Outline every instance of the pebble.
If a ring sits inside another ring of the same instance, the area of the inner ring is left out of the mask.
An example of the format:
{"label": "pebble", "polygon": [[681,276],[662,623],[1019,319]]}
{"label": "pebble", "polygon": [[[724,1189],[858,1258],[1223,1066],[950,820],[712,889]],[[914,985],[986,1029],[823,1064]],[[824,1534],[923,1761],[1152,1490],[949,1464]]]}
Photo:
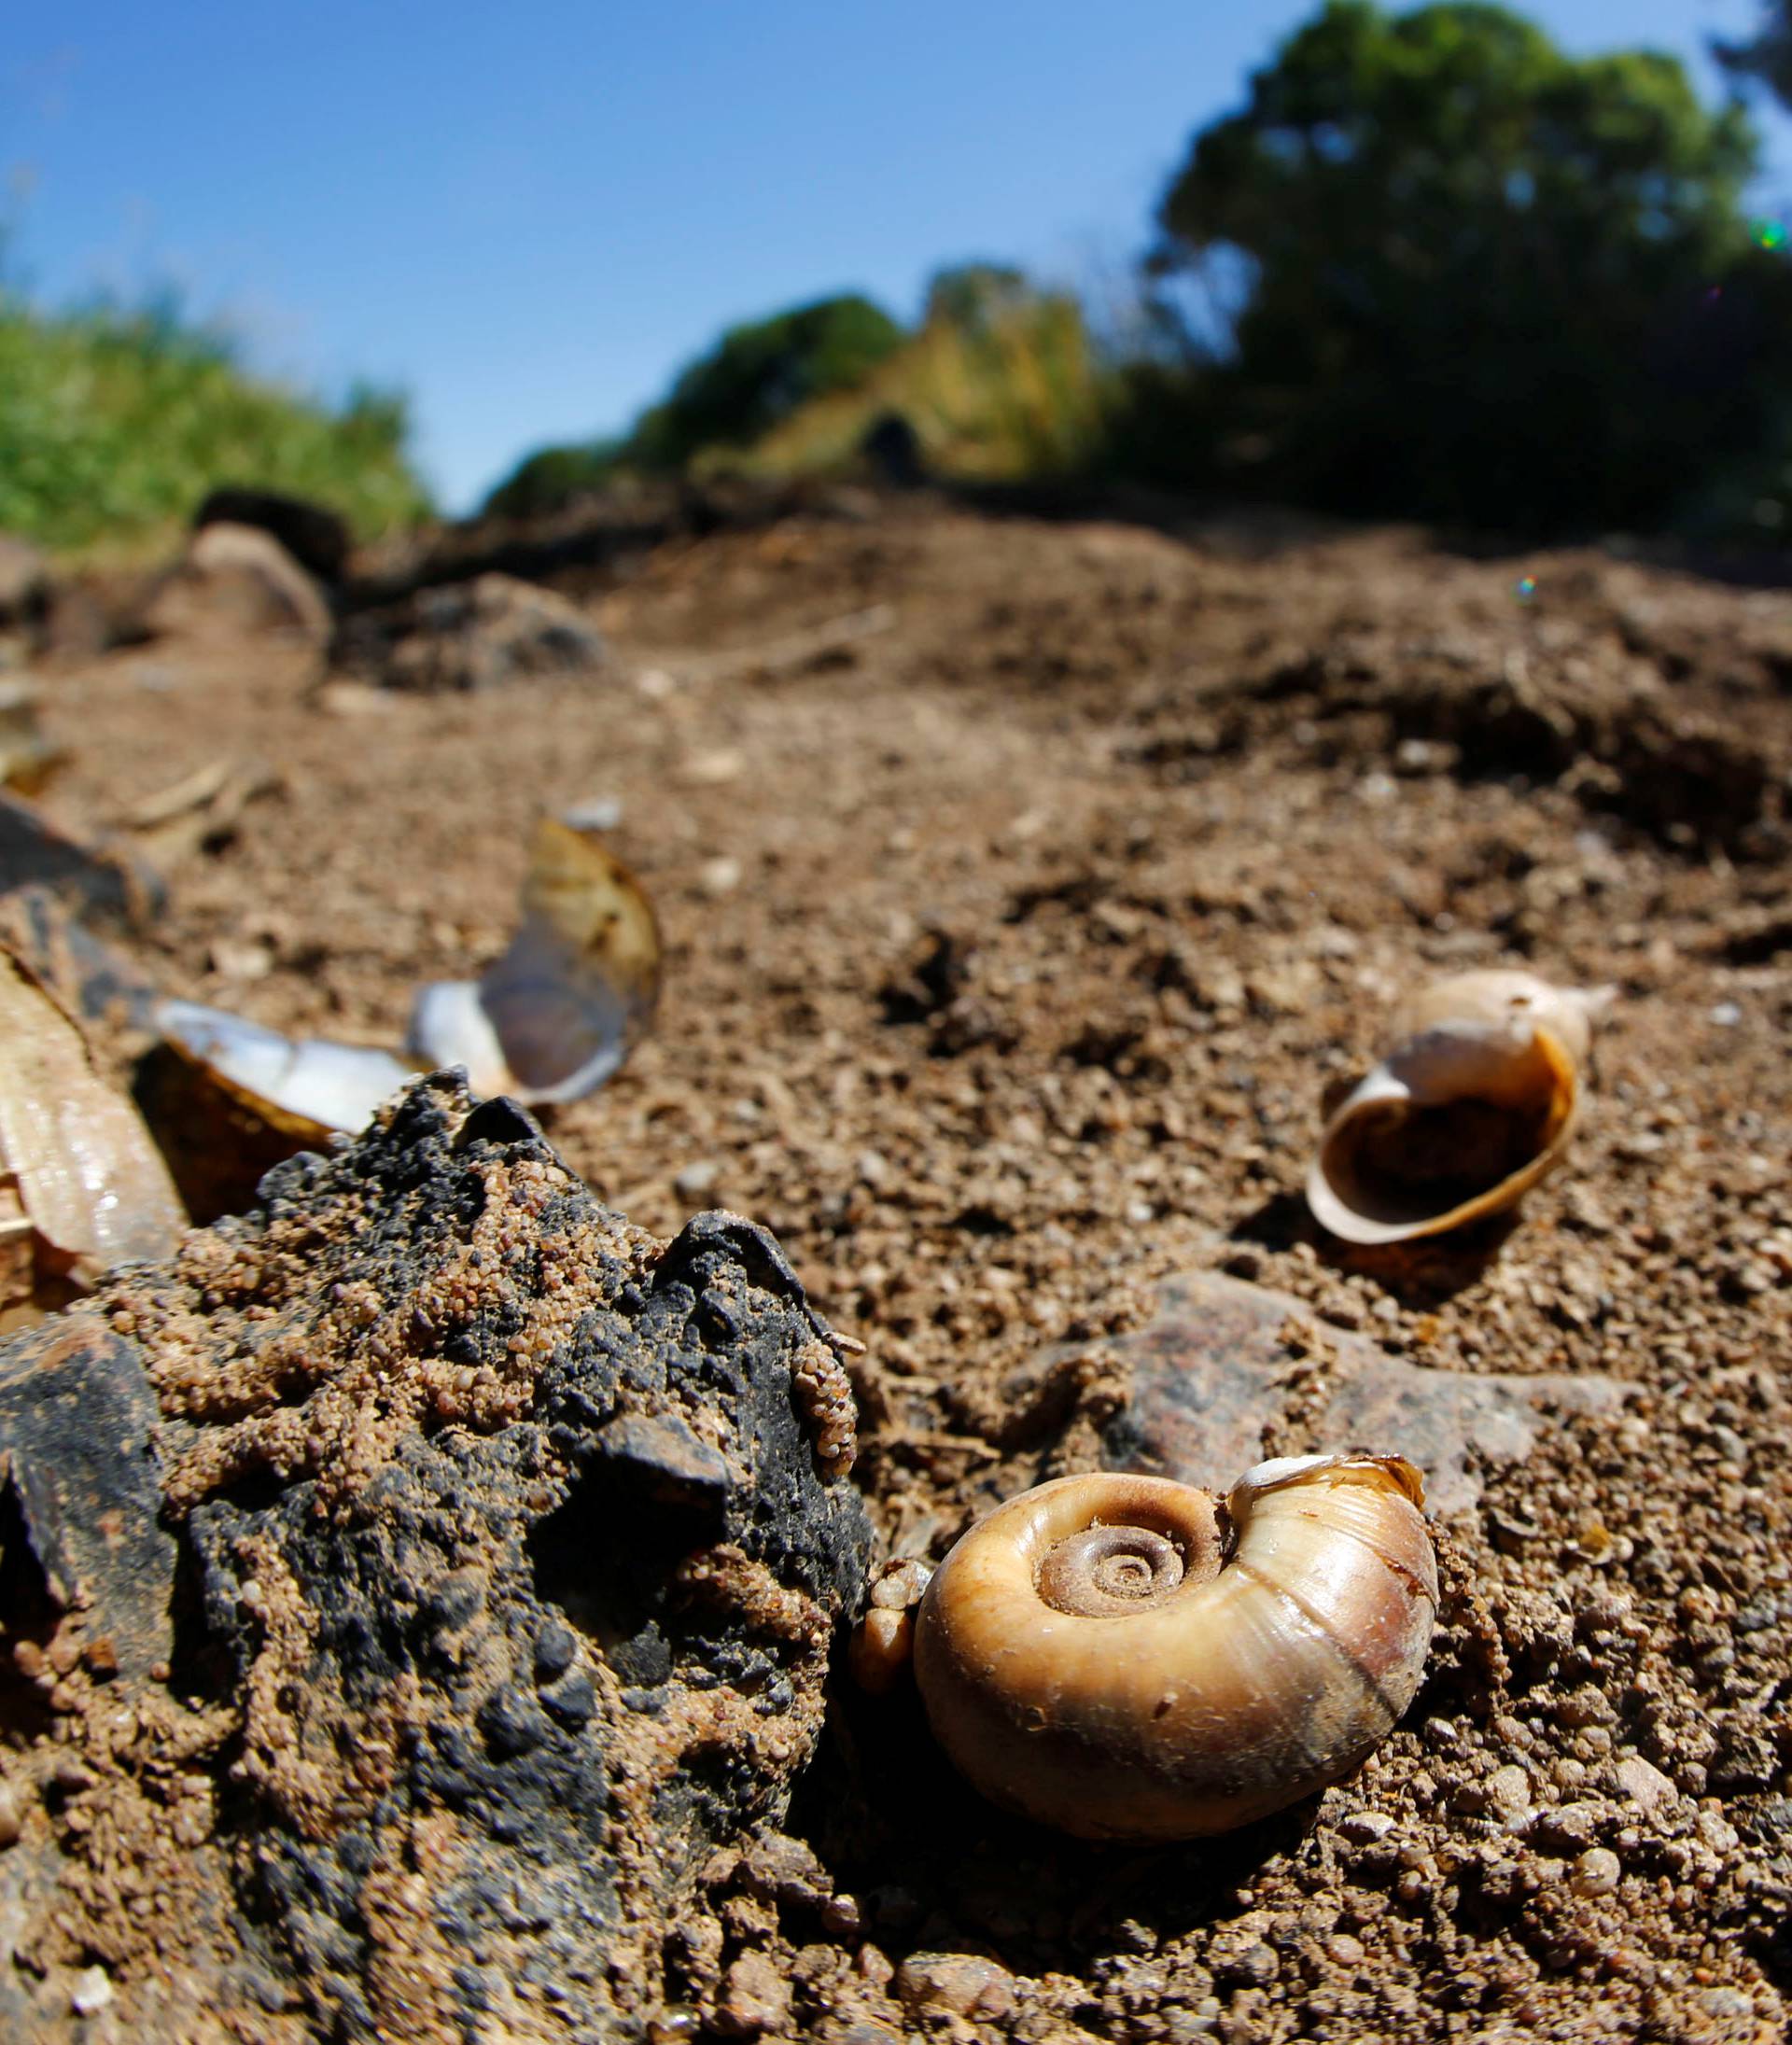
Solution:
{"label": "pebble", "polygon": [[575,802],[561,811],[559,820],[574,831],[596,833],[614,830],[620,825],[623,814],[622,801],[613,795],[595,795]]}
{"label": "pebble", "polygon": [[1509,1815],[1529,1809],[1531,1802],[1531,1782],[1527,1772],[1517,1764],[1506,1764],[1494,1772],[1484,1786],[1489,1805]]}
{"label": "pebble", "polygon": [[0,1782],[0,1849],[12,1845],[21,1836],[23,1822],[21,1802],[17,1793],[10,1784]]}
{"label": "pebble", "polygon": [[684,1199],[697,1199],[712,1192],[721,1175],[721,1165],[713,1160],[697,1160],[680,1169],[673,1180],[675,1190]]}
{"label": "pebble", "polygon": [[1743,1021],[1743,1011],[1740,1005],[1733,1001],[1726,1001],[1715,1004],[1709,1012],[1709,1020],[1715,1025],[1725,1028],[1734,1028]]}
{"label": "pebble", "polygon": [[898,1997],[913,2011],[941,2011],[953,2015],[996,2021],[1012,2012],[1015,2003],[1013,1978],[999,1963],[977,1955],[954,1953],[924,1952],[912,1954],[903,1965],[895,1980]]}
{"label": "pebble", "polygon": [[720,899],[735,891],[740,885],[745,871],[739,859],[728,856],[721,856],[706,861],[698,872],[698,886],[701,892],[711,899]]}
{"label": "pebble", "polygon": [[1365,1810],[1349,1813],[1338,1822],[1338,1830],[1341,1836],[1355,1843],[1368,1843],[1380,1840],[1394,1828],[1396,1819],[1386,1814]]}
{"label": "pebble", "polygon": [[1606,1848],[1595,1847],[1581,1854],[1576,1861],[1571,1885],[1576,1894],[1589,1898],[1607,1896],[1616,1891],[1621,1875],[1621,1865],[1616,1854]]}
{"label": "pebble", "polygon": [[1645,1810],[1651,1810],[1674,1800],[1678,1793],[1672,1780],[1649,1762],[1639,1757],[1629,1757],[1617,1763],[1614,1772],[1620,1789],[1631,1800]]}
{"label": "pebble", "polygon": [[679,778],[687,787],[709,787],[725,785],[739,779],[746,768],[745,754],[731,749],[717,749],[693,754],[687,759]]}
{"label": "pebble", "polygon": [[115,1994],[111,1980],[104,1967],[96,1965],[85,1969],[76,1977],[70,1995],[71,2007],[77,2015],[85,2018],[99,2014],[112,2003]]}
{"label": "pebble", "polygon": [[768,1956],[752,1951],[740,1954],[729,1967],[717,2015],[724,2027],[737,2035],[752,2035],[782,2029],[791,2014],[791,1990]]}

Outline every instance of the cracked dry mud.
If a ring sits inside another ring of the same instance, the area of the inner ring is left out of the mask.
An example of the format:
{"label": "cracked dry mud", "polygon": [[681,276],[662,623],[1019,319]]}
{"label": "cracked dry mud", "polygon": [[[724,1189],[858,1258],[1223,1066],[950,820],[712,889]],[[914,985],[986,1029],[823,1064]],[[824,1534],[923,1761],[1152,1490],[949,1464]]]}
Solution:
{"label": "cracked dry mud", "polygon": [[[1140,1336],[1178,1273],[1216,1271],[1293,1296],[1306,1310],[1258,1427],[1265,1452],[1318,1450],[1340,1330],[1432,1374],[1591,1379],[1617,1388],[1604,1406],[1527,1405],[1528,1453],[1465,1459],[1480,1488],[1440,1521],[1447,1598],[1429,1678],[1407,1718],[1357,1779],[1251,1832],[1183,1849],[1089,1849],[983,1807],[931,1749],[913,1697],[804,1691],[827,1728],[790,1804],[633,1888],[636,1914],[580,1897],[629,1958],[600,2020],[592,1941],[538,1901],[541,2036],[608,2023],[652,2036],[1192,2040],[1778,2039],[1792,1993],[1792,1562],[1787,1559],[1792,935],[1784,798],[1792,749],[1792,601],[1583,552],[1471,562],[1412,536],[1034,522],[854,497],[665,544],[559,580],[610,647],[604,669],[445,698],[313,689],[307,662],[273,646],[137,648],[45,678],[49,735],[76,753],[55,800],[71,823],[105,822],[225,752],[276,762],[282,788],[169,873],[169,906],[129,949],[159,984],[280,1027],[395,1041],[413,989],[501,947],[536,812],[615,797],[614,846],[653,892],[669,941],[660,1030],[609,1088],[553,1121],[553,1149],[619,1220],[588,1222],[621,1264],[716,1207],[770,1228],[820,1315],[868,1347],[850,1362],[875,1553],[939,1553],[978,1509],[1127,1440]],[[132,1704],[38,1606],[7,1676],[0,1872],[56,1899],[6,1979],[36,2022],[91,2038],[145,2032],[184,1994],[221,2037],[373,2036],[338,1978],[427,2037],[503,2036],[514,2011],[466,2021],[463,1942],[443,1912],[469,1862],[466,1815],[421,1809],[399,1838],[356,1830],[407,1748],[404,1697],[354,1698],[328,1668],[250,1709],[364,1730],[347,1749],[248,1742],[227,1667],[180,1665],[162,1705]],[[1600,1032],[1591,1113],[1568,1162],[1509,1226],[1393,1253],[1340,1252],[1308,1224],[1298,1191],[1324,1089],[1368,1057],[1393,995],[1422,973],[1502,959],[1620,992]],[[188,1562],[237,1588],[217,1640],[308,1660],[287,1583],[313,1532],[282,1503],[301,1482],[402,1500],[443,1457],[494,1458],[545,1423],[538,1357],[387,1407],[347,1393],[320,1435],[273,1375],[222,1381],[142,1285],[114,1297],[151,1362]],[[254,1308],[225,1228],[194,1239],[178,1289],[196,1329]],[[370,1555],[356,1582],[370,1624],[404,1574]],[[498,1551],[521,1522],[476,1511],[469,1536]],[[822,628],[877,605],[889,627],[843,641]],[[531,1879],[585,1881],[557,1846]],[[553,1579],[528,1595],[579,1618]],[[814,635],[811,660],[762,657]]]}

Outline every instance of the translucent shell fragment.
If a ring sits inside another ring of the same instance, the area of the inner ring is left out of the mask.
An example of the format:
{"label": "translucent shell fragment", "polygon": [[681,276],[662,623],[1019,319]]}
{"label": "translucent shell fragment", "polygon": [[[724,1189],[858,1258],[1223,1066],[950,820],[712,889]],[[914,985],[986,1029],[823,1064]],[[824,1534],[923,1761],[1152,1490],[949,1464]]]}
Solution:
{"label": "translucent shell fragment", "polygon": [[10,953],[0,948],[0,1257],[7,1303],[29,1296],[47,1276],[82,1286],[117,1263],[164,1259],[175,1246],[187,1220],[162,1159],[130,1100],[102,1079],[77,1026]]}

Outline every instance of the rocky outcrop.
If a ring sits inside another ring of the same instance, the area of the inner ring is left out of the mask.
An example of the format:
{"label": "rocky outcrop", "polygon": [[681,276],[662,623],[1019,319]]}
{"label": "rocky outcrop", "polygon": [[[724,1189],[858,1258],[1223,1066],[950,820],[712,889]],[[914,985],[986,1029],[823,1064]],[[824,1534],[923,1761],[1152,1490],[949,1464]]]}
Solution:
{"label": "rocky outcrop", "polygon": [[152,637],[211,639],[276,633],[321,647],[328,643],[333,625],[331,608],[315,581],[269,532],[251,525],[213,522],[195,531],[179,564],[168,573],[150,597],[143,615],[143,629]]}
{"label": "rocky outcrop", "polygon": [[337,663],[389,688],[426,693],[485,691],[528,676],[603,667],[608,658],[604,637],[576,606],[552,590],[499,573],[486,571],[465,581],[422,590],[398,605],[352,618],[338,637]]}
{"label": "rocky outcrop", "polygon": [[[171,1266],[126,1270],[95,1306],[0,1351],[0,1800],[15,1813],[15,1843],[0,1852],[0,2019],[53,2038],[94,1997],[139,2037],[561,2038],[636,2035],[659,2006],[662,1940],[713,1851],[780,1810],[819,1732],[831,1643],[864,1574],[867,1522],[850,1484],[851,1402],[836,1348],[771,1238],[736,1215],[702,1214],[665,1244],[600,1207],[509,1100],[477,1106],[441,1075],[414,1085],[371,1131],[329,1159],[304,1155],[269,1174],[259,1212],[191,1234]],[[95,1522],[84,1425],[135,1483]],[[75,1382],[78,1396],[20,1402],[7,1388]]]}

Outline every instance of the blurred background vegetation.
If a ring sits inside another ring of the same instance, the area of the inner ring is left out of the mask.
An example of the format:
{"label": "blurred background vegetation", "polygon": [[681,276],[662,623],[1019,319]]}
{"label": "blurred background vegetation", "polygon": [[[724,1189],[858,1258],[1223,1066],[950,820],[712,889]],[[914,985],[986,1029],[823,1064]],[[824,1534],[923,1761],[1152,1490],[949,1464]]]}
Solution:
{"label": "blurred background vegetation", "polygon": [[[1079,477],[1539,537],[1664,528],[1716,539],[1778,539],[1792,525],[1792,268],[1783,225],[1744,216],[1757,143],[1741,104],[1703,105],[1677,61],[1639,51],[1571,59],[1518,12],[1461,0],[1394,15],[1365,0],[1328,0],[1253,76],[1245,105],[1196,135],[1163,194],[1125,317],[1095,320],[1077,297],[992,261],[942,269],[912,329],[860,295],[834,296],[735,327],[688,364],[626,431],[536,450],[489,497],[486,511],[519,518],[554,512],[632,477],[914,472],[948,481]],[[369,538],[422,517],[429,507],[407,459],[402,400],[367,390],[331,407],[256,381],[225,339],[161,309],[52,315],[0,296],[0,525],[66,550],[167,533],[214,483],[245,483],[321,499]],[[1792,99],[1792,0],[1768,0],[1757,41],[1720,52],[1736,77]]]}
{"label": "blurred background vegetation", "polygon": [[186,321],[177,304],[49,315],[0,293],[0,527],[60,550],[128,549],[134,543],[159,541],[189,516],[212,484],[240,481],[317,499],[341,511],[362,537],[372,537],[425,516],[428,502],[405,456],[407,424],[402,397],[371,389],[357,390],[333,409],[258,380],[243,369],[231,337]]}

